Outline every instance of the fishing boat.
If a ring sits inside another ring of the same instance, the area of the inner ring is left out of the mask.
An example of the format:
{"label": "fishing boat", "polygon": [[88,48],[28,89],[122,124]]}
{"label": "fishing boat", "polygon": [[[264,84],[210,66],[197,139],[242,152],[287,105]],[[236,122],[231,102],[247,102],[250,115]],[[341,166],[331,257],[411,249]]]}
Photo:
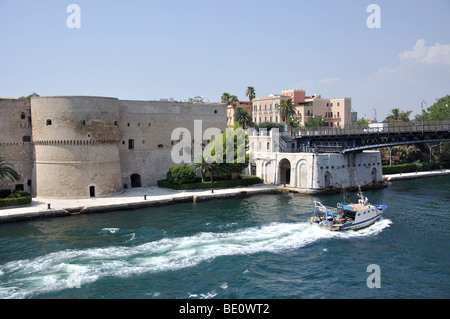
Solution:
{"label": "fishing boat", "polygon": [[358,197],[358,203],[338,203],[336,207],[332,207],[326,206],[319,202],[314,201],[315,206],[314,207],[313,215],[310,219],[311,224],[317,224],[330,230],[333,231],[358,230],[369,226],[379,220],[383,213],[388,207],[385,205],[374,205],[369,202],[360,189],[359,188]]}

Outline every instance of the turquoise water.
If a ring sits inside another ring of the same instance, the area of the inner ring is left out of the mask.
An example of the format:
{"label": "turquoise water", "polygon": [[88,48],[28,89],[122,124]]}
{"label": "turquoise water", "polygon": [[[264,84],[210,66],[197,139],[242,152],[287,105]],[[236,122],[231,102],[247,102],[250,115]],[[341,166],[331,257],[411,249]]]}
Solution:
{"label": "turquoise water", "polygon": [[[371,202],[389,205],[384,218],[370,227],[359,231],[333,232],[311,226],[308,221],[314,200],[320,200],[328,206],[342,200],[342,194],[313,196],[293,194],[273,195],[259,195],[250,197],[173,205],[139,210],[77,216],[0,225],[0,298],[108,298],[191,299],[342,298],[450,298],[449,214],[450,198],[450,176],[437,178],[395,182],[390,187],[364,192]],[[371,273],[367,271],[368,265],[379,265],[379,288],[368,289],[367,280]]]}

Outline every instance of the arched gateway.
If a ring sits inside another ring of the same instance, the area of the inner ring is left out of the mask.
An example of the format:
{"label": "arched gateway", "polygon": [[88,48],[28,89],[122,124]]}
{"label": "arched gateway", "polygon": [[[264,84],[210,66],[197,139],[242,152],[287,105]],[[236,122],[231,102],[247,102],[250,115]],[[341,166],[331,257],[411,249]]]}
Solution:
{"label": "arched gateway", "polygon": [[286,159],[282,159],[279,163],[279,170],[280,184],[290,184],[291,180],[291,165],[290,161]]}

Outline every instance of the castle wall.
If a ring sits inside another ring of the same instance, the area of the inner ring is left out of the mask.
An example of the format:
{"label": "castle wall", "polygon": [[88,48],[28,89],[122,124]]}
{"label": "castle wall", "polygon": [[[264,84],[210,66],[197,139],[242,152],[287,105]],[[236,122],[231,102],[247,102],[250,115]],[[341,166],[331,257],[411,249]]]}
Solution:
{"label": "castle wall", "polygon": [[[202,134],[208,128],[213,127],[225,131],[226,127],[226,108],[225,104],[168,102],[152,101],[128,101],[120,100],[120,122],[121,140],[119,144],[122,179],[123,184],[127,187],[138,186],[136,180],[132,181],[132,175],[139,176],[141,186],[144,187],[156,185],[158,180],[165,179],[169,168],[176,165],[171,158],[172,146],[179,141],[171,141],[172,131],[176,128],[186,128],[191,133],[191,140],[194,140],[194,120],[201,120],[202,128],[197,127]],[[202,139],[201,143],[207,144],[208,140]]]}
{"label": "castle wall", "polygon": [[19,173],[20,179],[14,182],[6,178],[0,184],[0,189],[22,189],[28,192],[32,193],[33,175],[33,155],[31,121],[30,119],[31,115],[30,99],[0,99],[0,152],[3,153],[9,163],[13,165],[14,169]]}
{"label": "castle wall", "polygon": [[120,161],[118,145],[119,139],[119,113],[118,100],[111,98],[89,97],[41,97],[32,99],[31,110],[35,156],[36,184],[36,196],[41,197],[64,198],[82,198],[115,194],[123,190],[120,178]]}
{"label": "castle wall", "polygon": [[[185,128],[190,132],[191,148],[196,142],[205,145],[210,142],[201,136],[207,128],[217,128],[225,132],[226,126],[226,104],[200,103],[188,103],[161,101],[131,101],[100,97],[72,96],[60,96],[58,97],[38,97],[30,99],[0,99],[0,147],[7,155],[7,159],[21,175],[20,181],[13,183],[5,180],[0,187],[14,189],[18,185],[24,185],[24,189],[37,197],[58,198],[85,198],[95,196],[104,196],[121,192],[125,188],[156,185],[158,180],[164,179],[169,168],[177,164],[171,158],[172,147],[180,140],[171,140],[172,131],[176,128]],[[200,132],[200,138],[194,134]]]}

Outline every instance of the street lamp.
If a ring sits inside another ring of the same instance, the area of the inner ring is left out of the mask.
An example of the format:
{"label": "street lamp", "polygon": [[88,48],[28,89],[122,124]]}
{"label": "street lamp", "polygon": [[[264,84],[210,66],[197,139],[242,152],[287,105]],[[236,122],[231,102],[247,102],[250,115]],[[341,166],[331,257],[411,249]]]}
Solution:
{"label": "street lamp", "polygon": [[426,108],[426,102],[424,99],[421,103],[422,115],[421,114],[422,130],[422,134],[424,131],[424,105]]}
{"label": "street lamp", "polygon": [[438,145],[429,145],[430,153],[430,164],[432,161],[432,147],[436,147]]}
{"label": "street lamp", "polygon": [[391,154],[393,149],[399,146],[395,146],[393,147],[388,147],[390,156],[389,159],[389,161],[390,165],[389,163],[390,167],[392,165],[391,162]]}

